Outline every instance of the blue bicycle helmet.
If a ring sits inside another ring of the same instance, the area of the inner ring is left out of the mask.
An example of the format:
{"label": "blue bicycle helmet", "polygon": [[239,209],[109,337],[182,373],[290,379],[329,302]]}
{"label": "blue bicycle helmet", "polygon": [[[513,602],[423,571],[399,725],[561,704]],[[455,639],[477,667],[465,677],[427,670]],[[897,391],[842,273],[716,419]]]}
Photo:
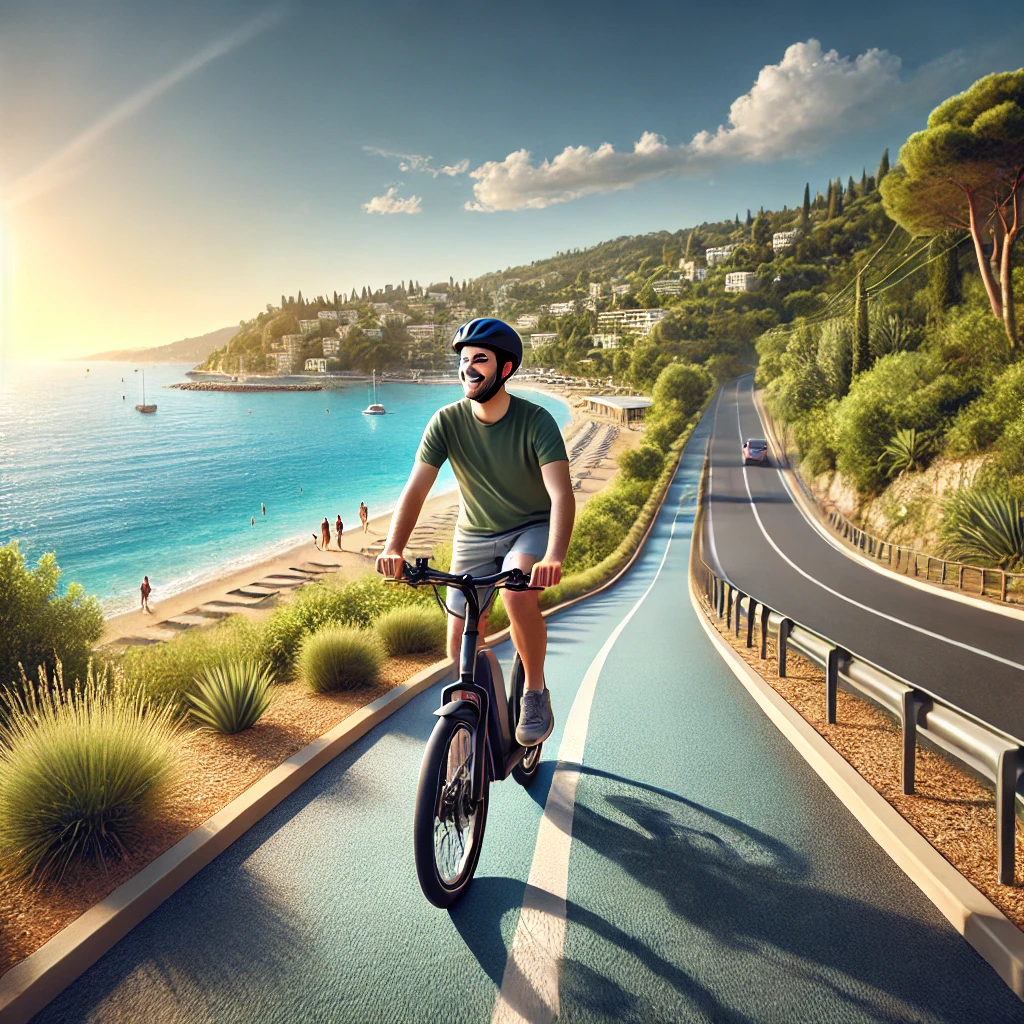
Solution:
{"label": "blue bicycle helmet", "polygon": [[453,337],[452,348],[457,354],[465,345],[472,345],[489,349],[499,356],[506,356],[513,362],[513,369],[509,376],[515,373],[522,363],[523,355],[522,341],[519,335],[511,326],[497,318],[484,317],[474,319],[462,325]]}

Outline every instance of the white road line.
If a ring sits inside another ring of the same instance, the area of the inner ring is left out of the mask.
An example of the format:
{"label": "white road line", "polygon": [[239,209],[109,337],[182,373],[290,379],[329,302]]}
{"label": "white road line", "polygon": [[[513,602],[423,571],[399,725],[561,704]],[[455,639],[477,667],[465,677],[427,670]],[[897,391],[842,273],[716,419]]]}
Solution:
{"label": "white road line", "polygon": [[492,1024],[530,1024],[557,1019],[560,1009],[558,980],[566,932],[566,904],[569,861],[576,791],[583,759],[591,709],[598,678],[617,639],[650,594],[666,562],[684,501],[694,498],[689,487],[681,495],[661,562],[648,588],[614,629],[588,668],[569,712],[558,754],[558,761],[544,808],[523,903],[492,1018]]}
{"label": "white road line", "polygon": [[[1024,665],[982,649],[942,635],[878,610],[855,600],[821,582],[790,559],[781,549],[769,534],[762,521],[752,495],[746,465],[742,465],[743,477],[751,509],[762,534],[775,551],[785,562],[806,579],[822,589],[845,602],[880,618],[905,627],[921,634],[1024,672]],[[736,399],[736,418],[739,436],[742,442],[742,428],[738,398],[739,390],[737,386]]]}

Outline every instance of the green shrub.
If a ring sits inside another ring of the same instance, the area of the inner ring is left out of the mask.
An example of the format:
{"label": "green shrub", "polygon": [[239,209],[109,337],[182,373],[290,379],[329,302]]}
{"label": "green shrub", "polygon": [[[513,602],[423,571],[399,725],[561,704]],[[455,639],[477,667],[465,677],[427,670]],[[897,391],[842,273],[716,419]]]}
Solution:
{"label": "green shrub", "polygon": [[838,404],[834,399],[817,407],[793,423],[794,434],[802,460],[802,468],[808,475],[813,476],[834,470],[836,466],[837,433],[835,423],[835,412]]}
{"label": "green shrub", "polygon": [[652,411],[656,418],[674,413],[680,415],[686,423],[699,412],[715,385],[714,377],[704,367],[686,363],[672,363],[660,372],[652,390]]}
{"label": "green shrub", "polygon": [[207,667],[195,681],[195,692],[187,696],[192,716],[213,731],[225,734],[232,734],[253,727],[270,705],[269,687],[274,679],[270,669],[250,661],[233,661]]}
{"label": "green shrub", "polygon": [[614,551],[628,531],[628,526],[624,526],[612,515],[605,511],[596,510],[591,513],[586,505],[576,522],[568,551],[563,563],[563,571],[575,572],[583,570],[595,565]]}
{"label": "green shrub", "polygon": [[999,439],[1009,425],[1019,420],[1024,414],[1024,363],[1015,363],[1010,366],[992,382],[982,395],[960,411],[947,434],[947,444],[952,453],[959,455],[971,455],[985,450]]}
{"label": "green shrub", "polygon": [[92,645],[103,633],[103,615],[96,598],[88,597],[80,585],[72,583],[62,595],[57,591],[61,573],[53,554],[42,555],[34,569],[28,568],[16,542],[0,546],[0,692],[21,678],[21,664],[29,674],[34,674],[41,665],[45,666],[48,675],[53,676],[58,659],[69,682],[85,675]]}
{"label": "green shrub", "polygon": [[183,710],[187,709],[187,696],[195,691],[195,681],[209,668],[227,661],[253,660],[265,665],[265,629],[237,615],[209,629],[188,631],[165,643],[127,649],[120,660],[128,682],[142,690],[149,699],[161,704],[171,704]]}
{"label": "green shrub", "polygon": [[355,627],[331,625],[307,636],[302,643],[298,658],[298,673],[303,682],[314,692],[323,693],[338,690],[349,690],[372,685],[377,681],[383,655],[379,640],[367,631]]}
{"label": "green shrub", "polygon": [[879,467],[884,470],[886,476],[891,478],[905,472],[911,472],[923,468],[931,451],[931,444],[929,439],[918,434],[914,428],[898,430],[884,449],[879,459]]}
{"label": "green shrub", "polygon": [[103,861],[127,852],[145,820],[157,809],[160,785],[170,774],[176,728],[171,707],[153,709],[139,690],[126,684],[121,674],[96,676],[89,667],[85,683],[77,689],[66,688],[59,665],[53,684],[41,671],[38,687],[25,682],[25,692],[12,703],[8,720],[0,726],[0,862],[6,870],[32,877],[60,877],[72,864]]}
{"label": "green shrub", "polygon": [[418,605],[393,609],[380,617],[373,627],[387,653],[392,656],[444,651],[446,646],[447,628],[446,618],[440,610]]}
{"label": "green shrub", "polygon": [[659,417],[652,417],[648,419],[644,432],[644,443],[656,447],[663,453],[667,453],[672,444],[687,426],[687,422],[681,414],[672,413]]}
{"label": "green shrub", "polygon": [[975,486],[958,490],[945,500],[943,510],[942,533],[945,553],[951,559],[1014,571],[1024,560],[1024,522],[1020,500],[1004,491]]}
{"label": "green shrub", "polygon": [[642,444],[638,448],[628,449],[620,454],[618,462],[624,476],[635,480],[650,481],[656,480],[664,467],[665,458],[661,451],[651,445]]}

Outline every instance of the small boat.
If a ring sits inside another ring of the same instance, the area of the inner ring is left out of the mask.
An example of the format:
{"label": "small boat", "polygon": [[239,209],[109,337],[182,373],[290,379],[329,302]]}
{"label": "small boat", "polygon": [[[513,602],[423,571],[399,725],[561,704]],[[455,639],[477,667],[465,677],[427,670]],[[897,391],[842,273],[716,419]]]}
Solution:
{"label": "small boat", "polygon": [[377,402],[375,370],[373,372],[373,393],[374,401],[366,409],[362,410],[362,415],[385,415],[386,411],[384,405]]}
{"label": "small boat", "polygon": [[144,414],[154,414],[157,410],[157,404],[147,404],[145,400],[145,391],[144,370],[143,368],[142,373],[143,402],[135,406],[136,410]]}

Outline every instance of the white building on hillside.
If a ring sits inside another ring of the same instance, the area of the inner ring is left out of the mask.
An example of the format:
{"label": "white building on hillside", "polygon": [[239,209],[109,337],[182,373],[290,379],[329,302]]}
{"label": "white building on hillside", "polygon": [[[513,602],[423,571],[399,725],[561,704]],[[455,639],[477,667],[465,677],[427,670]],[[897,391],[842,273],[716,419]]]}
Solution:
{"label": "white building on hillside", "polygon": [[683,289],[682,281],[678,279],[662,279],[655,282],[652,286],[653,291],[658,295],[677,295],[682,293]]}
{"label": "white building on hillside", "polygon": [[774,252],[777,253],[789,247],[795,243],[800,234],[799,230],[793,230],[789,231],[775,232],[772,237],[772,247]]}
{"label": "white building on hillside", "polygon": [[327,366],[327,362],[326,358],[317,358],[307,358],[305,361],[305,370],[308,372],[312,371],[317,372],[326,372]]}
{"label": "white building on hillside", "polygon": [[534,349],[540,348],[550,344],[557,340],[558,336],[556,332],[543,332],[539,333],[535,333],[530,336],[530,347]]}
{"label": "white building on hillside", "polygon": [[622,340],[618,334],[610,333],[596,333],[591,337],[594,347],[606,349],[619,349]]}
{"label": "white building on hillside", "polygon": [[320,329],[320,320],[319,319],[305,319],[299,321],[299,328],[303,335],[314,333],[318,333]]}
{"label": "white building on hillside", "polygon": [[378,313],[385,313],[391,311],[392,307],[390,303],[384,302],[371,302],[370,305],[373,310]]}
{"label": "white building on hillside", "polygon": [[550,315],[557,318],[562,316],[574,314],[577,312],[578,305],[576,301],[561,302],[551,303],[548,307],[548,311]]}
{"label": "white building on hillside", "polygon": [[324,357],[335,356],[340,352],[340,339],[327,337],[322,340],[322,349]]}
{"label": "white building on hillside", "polygon": [[613,297],[620,297],[630,293],[632,286],[628,282],[623,284],[612,284],[612,291]]}
{"label": "white building on hillside", "polygon": [[603,285],[601,282],[591,282],[589,285],[589,296],[594,299],[598,299],[602,296]]}
{"label": "white building on hillside", "polygon": [[372,328],[368,327],[363,329],[363,333],[365,338],[373,340],[381,340],[383,332],[381,328]]}
{"label": "white building on hillside", "polygon": [[679,268],[682,272],[683,279],[690,282],[699,282],[705,280],[707,275],[707,268],[696,266],[695,261],[681,258],[679,262]]}
{"label": "white building on hillside", "polygon": [[448,303],[448,294],[445,292],[427,292],[427,298],[433,302],[437,302]]}
{"label": "white building on hillside", "polygon": [[355,310],[343,310],[338,312],[338,318],[342,323],[353,324],[357,322],[359,318],[359,311]]}
{"label": "white building on hillside", "polygon": [[317,313],[319,319],[324,320],[337,321],[341,319],[340,311],[334,310],[322,310]]}
{"label": "white building on hillside", "polygon": [[539,320],[539,314],[522,314],[515,320],[515,327],[525,329],[532,329],[537,327]]}
{"label": "white building on hillside", "polygon": [[668,315],[668,309],[636,309],[607,311],[598,314],[598,325],[601,329],[615,334],[616,329],[629,331],[643,337],[649,335],[654,326]]}
{"label": "white building on hillside", "polygon": [[709,268],[713,267],[727,260],[738,247],[737,243],[723,246],[710,248],[705,251],[706,264]]}
{"label": "white building on hillside", "polygon": [[754,273],[748,272],[732,272],[725,275],[725,291],[730,292],[751,292],[757,290],[759,282],[757,277]]}
{"label": "white building on hillside", "polygon": [[384,323],[398,325],[404,325],[414,319],[409,315],[396,310],[391,310],[384,313],[381,317],[381,321]]}
{"label": "white building on hillside", "polygon": [[405,329],[416,343],[429,343],[441,336],[443,329],[442,325],[428,324],[408,324]]}

